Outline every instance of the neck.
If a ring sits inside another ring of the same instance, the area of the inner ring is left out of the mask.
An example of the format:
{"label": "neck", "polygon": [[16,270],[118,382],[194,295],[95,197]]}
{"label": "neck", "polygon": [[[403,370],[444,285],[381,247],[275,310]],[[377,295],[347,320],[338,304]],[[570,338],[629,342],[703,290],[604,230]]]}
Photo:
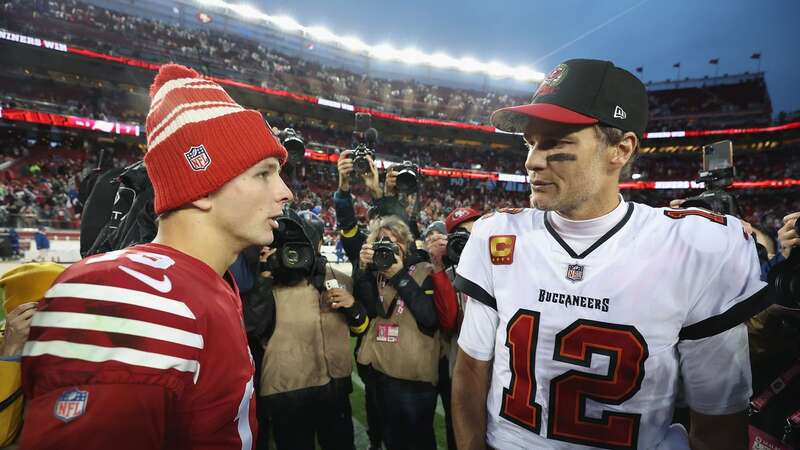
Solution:
{"label": "neck", "polygon": [[566,210],[558,210],[557,213],[564,218],[572,220],[588,220],[603,216],[614,210],[620,204],[619,189],[616,185],[614,189],[596,196],[586,201],[574,208]]}
{"label": "neck", "polygon": [[217,230],[195,217],[188,211],[178,211],[158,224],[158,232],[153,242],[171,247],[205,263],[221,276],[225,273],[243,248],[233,243]]}

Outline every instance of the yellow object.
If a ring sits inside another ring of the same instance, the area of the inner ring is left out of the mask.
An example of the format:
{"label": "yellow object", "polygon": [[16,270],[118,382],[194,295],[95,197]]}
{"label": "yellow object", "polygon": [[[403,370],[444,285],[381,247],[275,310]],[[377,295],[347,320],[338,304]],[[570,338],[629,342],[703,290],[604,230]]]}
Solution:
{"label": "yellow object", "polygon": [[355,226],[348,230],[341,230],[340,232],[343,237],[350,238],[356,235],[358,231],[358,225],[355,225]]}
{"label": "yellow object", "polygon": [[[5,273],[0,279],[0,285],[4,290],[6,316],[21,304],[41,299],[65,267],[54,263],[27,263],[19,266]],[[9,445],[16,439],[22,424],[23,398],[21,394],[21,364],[17,361],[0,361],[0,448]],[[4,340],[0,337],[0,350]]]}
{"label": "yellow object", "polygon": [[65,270],[64,266],[49,262],[29,263],[23,264],[3,274],[0,280],[0,285],[4,290],[4,302],[5,316],[22,304],[33,301],[37,301],[41,299],[57,277]]}
{"label": "yellow object", "polygon": [[363,324],[357,327],[350,327],[351,332],[354,334],[359,335],[365,332],[368,327],[370,322],[368,317],[366,319]]}
{"label": "yellow object", "polygon": [[19,362],[12,362],[0,361],[0,408],[4,407],[4,409],[0,409],[0,448],[4,447],[14,442],[21,428],[23,403],[22,395],[18,392],[21,388],[21,371]]}

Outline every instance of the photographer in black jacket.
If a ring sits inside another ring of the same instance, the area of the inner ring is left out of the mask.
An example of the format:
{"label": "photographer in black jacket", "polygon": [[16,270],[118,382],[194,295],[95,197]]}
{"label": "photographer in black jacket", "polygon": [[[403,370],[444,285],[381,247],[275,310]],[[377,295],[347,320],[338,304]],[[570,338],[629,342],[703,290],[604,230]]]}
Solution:
{"label": "photographer in black jacket", "polygon": [[[267,429],[266,416],[271,425],[277,448],[281,450],[314,450],[316,440],[322,449],[338,450],[353,449],[352,414],[350,404],[352,361],[350,350],[350,336],[365,333],[369,322],[365,309],[353,298],[351,277],[328,266],[327,260],[319,254],[324,228],[322,221],[310,211],[296,212],[288,208],[278,220],[280,228],[276,235],[274,249],[267,251],[265,271],[245,298],[245,318],[251,339],[261,354],[259,370],[259,419],[263,431]],[[259,438],[259,448],[266,444]]]}
{"label": "photographer in black jacket", "polygon": [[421,261],[414,250],[414,241],[408,225],[399,218],[390,216],[373,225],[366,242],[361,249],[358,267],[354,268],[354,296],[369,310],[377,311],[357,349],[357,361],[360,365],[369,366],[374,377],[371,384],[376,394],[377,407],[387,448],[391,450],[412,449],[418,450],[435,449],[435,438],[433,430],[440,345],[438,337],[438,320],[433,297],[433,285],[430,275],[432,268],[429,263]]}

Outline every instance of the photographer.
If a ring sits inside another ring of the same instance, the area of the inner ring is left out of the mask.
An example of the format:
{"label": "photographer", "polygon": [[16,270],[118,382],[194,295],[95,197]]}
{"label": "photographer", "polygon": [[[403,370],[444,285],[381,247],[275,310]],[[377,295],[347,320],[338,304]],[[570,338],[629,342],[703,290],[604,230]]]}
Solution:
{"label": "photographer", "polygon": [[[334,202],[338,227],[340,231],[342,246],[347,257],[354,269],[358,266],[359,254],[363,244],[367,239],[367,233],[360,228],[355,213],[353,202],[353,197],[350,192],[351,182],[354,178],[360,177],[372,197],[374,205],[368,210],[368,219],[370,224],[377,223],[381,216],[387,216],[393,213],[402,214],[402,207],[394,196],[384,197],[380,184],[378,171],[371,156],[363,154],[359,155],[360,160],[359,167],[366,170],[361,170],[359,174],[354,176],[355,162],[352,149],[341,153],[337,164],[339,176],[339,188],[334,194]],[[357,363],[358,374],[365,386],[365,394],[367,425],[367,431],[372,448],[380,448],[383,437],[375,391],[372,381],[374,377],[371,367]],[[365,305],[369,318],[374,318],[377,314],[370,304]],[[387,189],[390,181],[393,177],[387,176]]]}
{"label": "photographer", "polygon": [[322,449],[354,449],[350,401],[352,364],[349,342],[350,334],[357,335],[365,331],[369,321],[363,307],[353,300],[350,277],[327,266],[327,260],[319,254],[324,227],[320,219],[311,212],[287,209],[283,217],[279,218],[280,230],[266,264],[266,274],[272,281],[271,292],[263,293],[256,301],[274,304],[273,330],[266,329],[261,337],[264,356],[261,365],[259,407],[265,408],[271,424],[276,445],[279,450],[315,449],[315,439]]}
{"label": "photographer", "polygon": [[[366,239],[366,235],[359,228],[353,204],[353,198],[350,191],[354,167],[354,162],[352,158],[353,150],[346,150],[340,154],[337,164],[339,179],[339,186],[333,197],[338,227],[340,231],[343,249],[348,259],[352,262],[358,261],[358,257],[361,246]],[[381,199],[383,195],[380,185],[378,172],[371,157],[367,156],[370,170],[359,174],[374,201]]]}
{"label": "photographer", "polygon": [[359,345],[357,360],[359,364],[370,367],[374,378],[371,382],[376,394],[378,410],[387,448],[391,450],[408,449],[434,449],[436,444],[433,429],[439,356],[438,321],[433,298],[433,286],[430,276],[432,268],[429,263],[422,262],[414,250],[414,241],[407,224],[397,217],[387,217],[371,227],[369,235],[360,252],[359,267],[354,269],[354,292],[357,300],[364,303],[367,308],[378,312]]}
{"label": "photographer", "polygon": [[796,376],[800,371],[800,306],[796,280],[798,276],[796,260],[791,259],[792,251],[796,252],[800,244],[797,231],[797,222],[800,212],[794,212],[783,217],[783,225],[778,231],[779,252],[772,258],[769,276],[770,284],[775,287],[776,303],[748,321],[749,343],[753,377],[753,395],[750,404],[751,439],[757,442],[778,443],[775,448],[796,448],[800,443],[800,423],[797,419],[798,404],[797,399],[800,394],[800,381]]}
{"label": "photographer", "polygon": [[452,426],[450,398],[451,390],[451,376],[456,354],[459,331],[464,312],[465,294],[455,291],[452,284],[459,258],[474,223],[482,214],[472,208],[456,208],[448,215],[445,222],[433,222],[425,232],[425,243],[433,269],[432,277],[436,306],[442,332],[442,353],[439,363],[439,383],[437,387],[445,409],[445,419],[449,449],[456,449]]}

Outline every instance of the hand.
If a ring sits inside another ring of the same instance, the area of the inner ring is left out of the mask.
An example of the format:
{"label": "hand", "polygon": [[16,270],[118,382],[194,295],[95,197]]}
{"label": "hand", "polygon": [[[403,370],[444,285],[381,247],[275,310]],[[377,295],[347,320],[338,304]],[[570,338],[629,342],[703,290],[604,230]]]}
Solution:
{"label": "hand", "polygon": [[385,270],[380,272],[388,279],[393,277],[402,270],[404,266],[402,257],[399,255],[394,255],[396,256],[394,264]]}
{"label": "hand", "polygon": [[[273,248],[266,246],[262,248],[260,253],[259,258],[260,263],[266,263],[269,257],[274,254],[277,250],[277,248]],[[262,271],[260,275],[264,278],[271,278],[271,271]]]}
{"label": "hand", "polygon": [[362,174],[366,187],[368,188],[373,199],[380,199],[383,195],[380,186],[379,174],[372,157],[368,156],[365,158],[369,161],[370,172]]}
{"label": "hand", "polygon": [[392,166],[387,173],[384,188],[384,195],[388,197],[389,196],[395,196],[396,187],[397,173]]}
{"label": "hand", "polygon": [[353,306],[355,300],[353,296],[346,290],[342,288],[335,288],[329,290],[326,292],[327,296],[326,300],[332,309],[349,308]]}
{"label": "hand", "polygon": [[444,270],[443,258],[446,254],[447,242],[447,235],[436,233],[426,237],[425,245],[429,253],[434,272],[439,272]]}
{"label": "hand", "polygon": [[674,199],[670,201],[669,206],[670,208],[674,208],[675,209],[680,208],[682,204],[687,200],[685,199]]}
{"label": "hand", "polygon": [[745,220],[741,220],[743,228],[745,232],[748,236],[752,236],[754,232],[754,231],[751,224]]}
{"label": "hand", "polygon": [[800,212],[796,212],[789,214],[783,218],[783,226],[778,231],[778,239],[781,252],[785,258],[788,258],[792,248],[800,246],[800,238],[795,229],[795,224],[800,216]]}
{"label": "hand", "polygon": [[32,318],[36,310],[37,302],[23,303],[9,313],[6,319],[5,341],[0,349],[0,356],[20,356],[24,345],[28,338],[31,325]]}
{"label": "hand", "polygon": [[372,248],[372,243],[366,243],[362,245],[360,253],[360,266],[362,270],[366,270],[367,266],[372,263],[374,252]]}
{"label": "hand", "polygon": [[346,150],[339,155],[337,166],[339,177],[339,189],[343,192],[348,192],[350,188],[350,175],[353,169],[353,161],[351,157],[352,151],[350,150]]}

